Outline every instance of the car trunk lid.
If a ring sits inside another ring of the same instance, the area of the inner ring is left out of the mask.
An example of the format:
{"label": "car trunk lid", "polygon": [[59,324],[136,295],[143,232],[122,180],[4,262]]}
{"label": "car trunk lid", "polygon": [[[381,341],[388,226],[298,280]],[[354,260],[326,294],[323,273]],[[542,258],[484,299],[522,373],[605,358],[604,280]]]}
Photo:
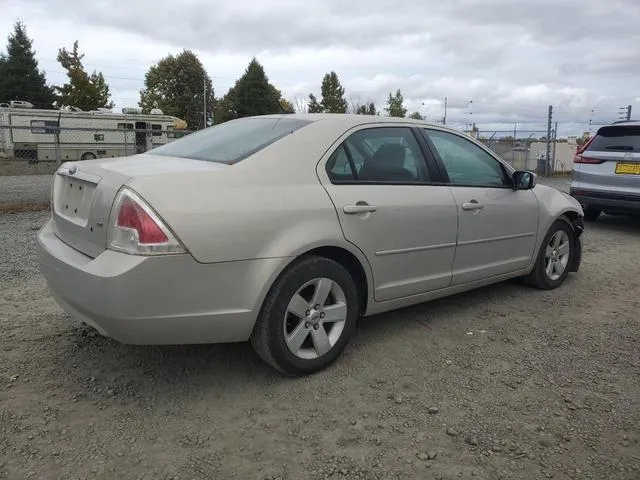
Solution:
{"label": "car trunk lid", "polygon": [[52,192],[52,206],[53,228],[57,237],[72,247],[90,257],[95,258],[107,248],[109,223],[113,202],[119,190],[132,178],[174,174],[230,168],[226,165],[173,157],[162,157],[150,155],[140,155],[135,157],[129,157],[68,163],[59,168],[54,177]]}

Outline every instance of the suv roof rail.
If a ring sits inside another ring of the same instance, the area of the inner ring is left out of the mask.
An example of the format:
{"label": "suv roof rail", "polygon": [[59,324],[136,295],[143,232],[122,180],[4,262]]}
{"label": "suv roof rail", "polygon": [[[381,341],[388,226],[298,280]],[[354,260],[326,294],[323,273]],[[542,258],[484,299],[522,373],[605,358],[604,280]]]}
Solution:
{"label": "suv roof rail", "polygon": [[639,120],[631,119],[629,120],[620,120],[612,122],[612,124],[630,123],[637,123],[638,121]]}

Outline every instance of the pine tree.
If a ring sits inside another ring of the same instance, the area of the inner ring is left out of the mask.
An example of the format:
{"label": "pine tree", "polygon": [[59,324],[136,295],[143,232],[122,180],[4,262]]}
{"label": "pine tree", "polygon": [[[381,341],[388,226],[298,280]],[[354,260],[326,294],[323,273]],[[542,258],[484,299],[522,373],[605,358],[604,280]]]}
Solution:
{"label": "pine tree", "polygon": [[321,89],[322,98],[321,103],[324,112],[329,113],[346,113],[347,109],[347,102],[344,97],[345,91],[341,84],[337,75],[333,70],[325,75],[322,80]]}
{"label": "pine tree", "polygon": [[33,104],[35,108],[51,108],[55,99],[52,88],[46,85],[45,73],[38,70],[38,63],[35,57],[35,52],[32,48],[32,41],[27,35],[26,26],[19,21],[14,24],[14,31],[8,37],[7,54],[0,54],[0,102],[7,103],[13,100],[21,100],[28,101]]}
{"label": "pine tree", "polygon": [[72,106],[80,108],[86,111],[101,108],[113,108],[114,104],[109,101],[110,95],[108,86],[101,72],[94,72],[90,75],[85,71],[82,62],[85,54],[79,54],[78,49],[78,41],[74,41],[72,52],[67,51],[64,47],[58,51],[57,60],[66,71],[70,82],[60,86],[54,87],[56,91],[56,105],[59,107]]}
{"label": "pine tree", "polygon": [[243,75],[220,101],[216,111],[216,123],[221,123],[230,119],[261,115],[283,113],[283,107],[281,103],[281,92],[270,83],[262,65],[253,57]]}
{"label": "pine tree", "polygon": [[394,117],[405,117],[407,113],[407,109],[403,106],[404,99],[399,88],[393,96],[390,92],[387,101],[387,106],[385,110],[389,116]]}
{"label": "pine tree", "polygon": [[324,112],[324,108],[317,99],[314,94],[309,94],[309,98],[307,108],[308,113],[322,113]]}
{"label": "pine tree", "polygon": [[377,111],[373,102],[369,102],[369,103],[362,105],[358,106],[355,113],[357,114],[364,115],[377,115]]}

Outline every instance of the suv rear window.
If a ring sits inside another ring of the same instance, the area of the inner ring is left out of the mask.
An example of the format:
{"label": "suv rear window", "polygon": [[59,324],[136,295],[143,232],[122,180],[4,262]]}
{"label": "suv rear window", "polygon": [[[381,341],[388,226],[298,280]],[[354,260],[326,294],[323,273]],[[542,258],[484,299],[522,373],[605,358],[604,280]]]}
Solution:
{"label": "suv rear window", "polygon": [[312,122],[311,121],[292,118],[274,117],[267,118],[245,118],[233,120],[188,135],[180,139],[151,150],[149,154],[164,156],[172,156],[213,162],[230,164],[237,163],[287,135]]}
{"label": "suv rear window", "polygon": [[596,136],[586,150],[589,151],[611,151],[640,152],[640,126],[631,126],[613,125],[600,128]]}

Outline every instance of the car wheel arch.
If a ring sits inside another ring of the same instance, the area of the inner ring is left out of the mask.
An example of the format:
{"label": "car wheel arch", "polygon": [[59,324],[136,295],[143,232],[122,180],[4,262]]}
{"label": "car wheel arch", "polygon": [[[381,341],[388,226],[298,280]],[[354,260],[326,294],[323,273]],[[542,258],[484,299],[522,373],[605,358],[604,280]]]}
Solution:
{"label": "car wheel arch", "polygon": [[372,289],[373,283],[372,274],[367,261],[363,254],[356,251],[352,248],[332,242],[318,244],[308,245],[299,249],[290,256],[280,266],[272,275],[259,297],[258,309],[261,310],[264,302],[269,292],[278,279],[288,268],[301,258],[308,256],[317,256],[331,259],[345,267],[352,277],[358,290],[360,302],[360,315],[364,315],[368,308],[368,304],[372,296]]}
{"label": "car wheel arch", "polygon": [[559,220],[566,222],[574,231],[576,244],[576,256],[572,259],[572,263],[569,271],[576,272],[580,266],[582,253],[581,245],[579,239],[583,231],[583,215],[576,209],[569,207],[564,209],[555,215],[539,234],[540,239],[532,259],[530,270],[532,270],[540,250],[544,245],[542,241],[553,224]]}

